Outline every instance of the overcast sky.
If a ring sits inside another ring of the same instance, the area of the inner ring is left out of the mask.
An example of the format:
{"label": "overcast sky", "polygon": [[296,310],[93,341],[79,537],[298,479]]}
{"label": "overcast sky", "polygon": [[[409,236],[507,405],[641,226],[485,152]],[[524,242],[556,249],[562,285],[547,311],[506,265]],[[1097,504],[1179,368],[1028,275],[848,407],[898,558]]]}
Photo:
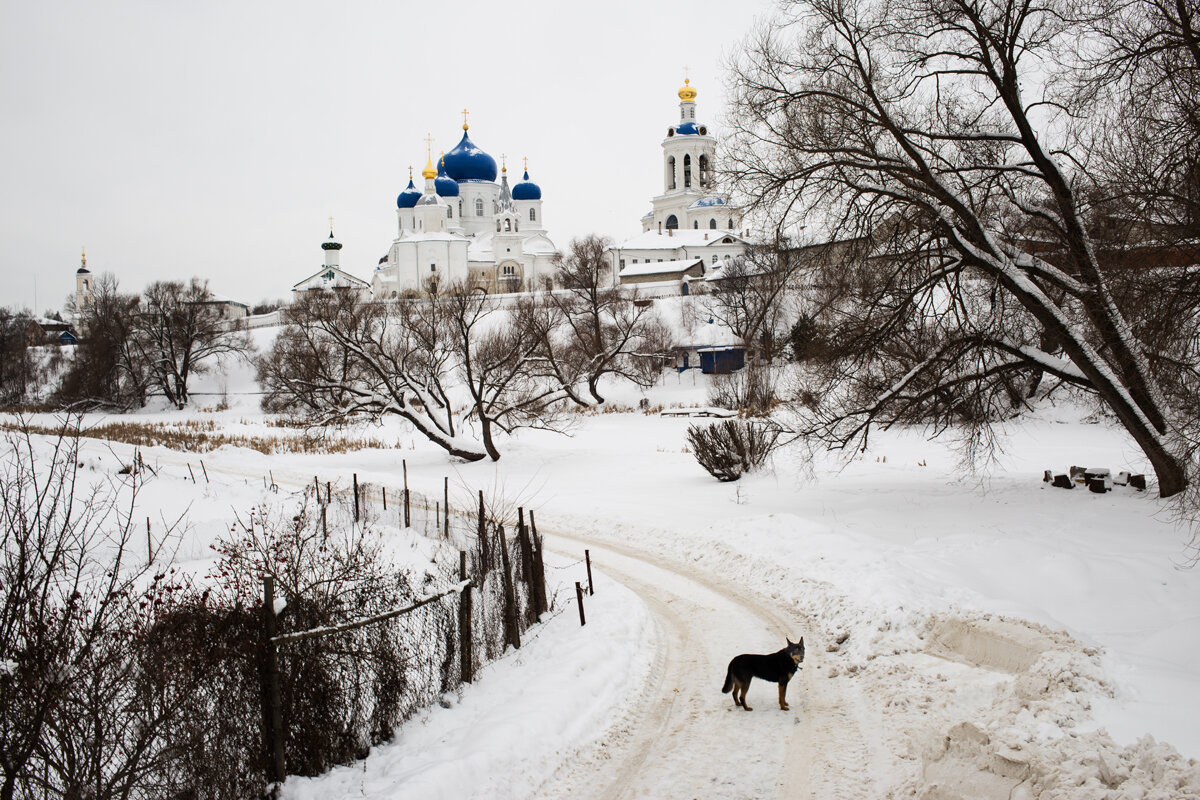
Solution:
{"label": "overcast sky", "polygon": [[435,151],[451,149],[461,137],[462,109],[469,109],[472,140],[498,159],[507,154],[511,180],[519,180],[523,156],[543,190],[545,226],[561,248],[573,237],[595,232],[618,238],[636,234],[651,197],[661,190],[661,138],[678,116],[678,91],[688,67],[701,120],[716,125],[725,111],[724,60],[770,6],[769,0],[554,2],[226,2],[9,0],[0,5],[0,140],[5,166],[0,184],[0,306],[33,307],[57,310],[72,291],[82,246],[92,272],[112,271],[130,292],[155,279],[208,278],[214,291],[249,303],[286,296],[292,284],[319,269],[330,215],[342,243],[342,266],[366,280],[396,235],[395,197],[406,186],[409,166],[424,167],[426,134],[434,136]]}

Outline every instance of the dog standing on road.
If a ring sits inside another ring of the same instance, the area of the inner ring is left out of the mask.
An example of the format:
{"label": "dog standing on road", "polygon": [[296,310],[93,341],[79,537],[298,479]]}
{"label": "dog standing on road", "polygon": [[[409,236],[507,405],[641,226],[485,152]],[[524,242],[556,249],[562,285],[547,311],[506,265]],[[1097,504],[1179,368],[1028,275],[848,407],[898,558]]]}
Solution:
{"label": "dog standing on road", "polygon": [[803,660],[805,653],[803,637],[797,643],[793,643],[788,639],[786,648],[771,654],[744,654],[736,656],[729,664],[722,692],[726,693],[731,691],[736,705],[740,705],[745,711],[751,711],[745,700],[747,690],[753,678],[779,683],[779,702],[781,710],[790,710],[785,698],[787,685]]}

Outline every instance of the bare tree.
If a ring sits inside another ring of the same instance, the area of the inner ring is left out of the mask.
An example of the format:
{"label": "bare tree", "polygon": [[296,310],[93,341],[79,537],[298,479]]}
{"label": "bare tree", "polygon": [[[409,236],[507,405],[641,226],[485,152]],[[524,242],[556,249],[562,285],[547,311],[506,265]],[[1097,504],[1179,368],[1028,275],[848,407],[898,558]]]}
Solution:
{"label": "bare tree", "polygon": [[120,293],[118,282],[111,273],[103,273],[95,278],[91,300],[85,307],[76,310],[79,320],[80,341],[76,348],[75,356],[57,391],[56,402],[63,405],[93,406],[104,405],[122,408],[145,405],[149,379],[136,342],[139,295]]}
{"label": "bare tree", "polygon": [[611,375],[644,386],[651,385],[661,368],[667,347],[667,333],[650,306],[636,304],[632,295],[611,285],[610,264],[605,252],[611,243],[605,238],[592,235],[571,242],[566,253],[556,256],[556,281],[563,289],[544,294],[544,312],[534,322],[540,326],[548,362],[555,376],[573,402],[583,406],[604,403],[599,384],[605,375]]}
{"label": "bare tree", "polygon": [[11,800],[19,790],[23,796],[47,796],[45,770],[30,768],[35,759],[42,765],[63,752],[54,748],[54,722],[82,682],[95,677],[90,671],[101,651],[108,649],[120,619],[134,612],[138,598],[135,586],[147,567],[134,565],[131,548],[136,529],[132,513],[141,481],[136,471],[123,480],[88,485],[78,457],[78,419],[66,419],[59,436],[44,443],[26,430],[9,434],[0,445],[0,485],[3,546],[0,550],[0,736],[0,800]]}
{"label": "bare tree", "polygon": [[1143,346],[1117,305],[1087,223],[1089,209],[1074,172],[1084,159],[1073,148],[1072,97],[1055,95],[1053,65],[1069,59],[1077,40],[1076,10],[1054,0],[1044,4],[998,0],[803,1],[790,3],[777,26],[760,30],[735,65],[733,175],[759,206],[789,223],[799,213],[833,233],[871,242],[870,258],[836,264],[821,277],[852,289],[826,307],[858,329],[907,332],[894,352],[857,351],[875,388],[867,393],[829,391],[825,398],[849,401],[817,418],[811,431],[843,445],[864,440],[873,423],[895,420],[972,387],[989,387],[1008,377],[1043,372],[1095,394],[1137,442],[1155,469],[1161,496],[1176,495],[1188,485],[1193,422],[1176,415],[1149,367]]}
{"label": "bare tree", "polygon": [[0,406],[9,406],[19,403],[24,399],[27,387],[33,376],[33,365],[27,344],[27,326],[33,321],[27,314],[15,313],[6,308],[0,308]]}
{"label": "bare tree", "polygon": [[188,383],[191,373],[202,371],[207,360],[217,355],[231,353],[243,356],[250,348],[250,340],[245,334],[234,331],[226,322],[206,283],[193,278],[189,283],[170,281],[153,283],[145,289],[137,320],[139,334],[136,339],[143,362],[153,383],[163,392],[171,403],[182,409],[189,400]]}
{"label": "bare tree", "polygon": [[[417,431],[455,457],[470,461],[501,457],[495,442],[495,429],[510,432],[519,427],[557,427],[555,404],[566,396],[561,386],[552,381],[536,330],[523,307],[506,309],[483,292],[452,286],[443,288],[441,297],[388,303],[368,302],[349,291],[313,292],[298,300],[287,313],[289,324],[281,332],[272,351],[257,360],[267,407],[304,407],[314,424],[397,415],[409,421]],[[466,391],[467,403],[463,406],[460,391]]]}

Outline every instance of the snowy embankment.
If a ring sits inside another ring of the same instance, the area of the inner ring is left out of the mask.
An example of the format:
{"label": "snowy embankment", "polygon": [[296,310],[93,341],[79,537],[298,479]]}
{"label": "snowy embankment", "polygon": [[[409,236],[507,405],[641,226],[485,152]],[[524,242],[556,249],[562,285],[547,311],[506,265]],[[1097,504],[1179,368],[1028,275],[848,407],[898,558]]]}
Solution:
{"label": "snowy embankment", "polygon": [[[916,796],[933,782],[961,796],[977,780],[976,796],[993,797],[1034,770],[1042,782],[1024,784],[1047,798],[1186,796],[1200,780],[1193,758],[1200,756],[1200,671],[1200,572],[1185,568],[1189,531],[1173,521],[1170,505],[1126,487],[1104,495],[1050,488],[1040,480],[1043,469],[1062,471],[1072,464],[1147,472],[1143,457],[1122,432],[1069,406],[1048,406],[1006,431],[1003,455],[981,475],[963,471],[951,449],[909,430],[877,434],[869,451],[848,462],[791,449],[779,452],[770,471],[732,484],[717,484],[683,448],[688,420],[633,413],[583,416],[570,437],[529,431],[506,443],[500,463],[454,464],[396,423],[362,432],[400,448],[319,455],[267,456],[233,447],[205,456],[209,464],[233,473],[349,477],[396,486],[404,459],[414,489],[436,495],[449,475],[452,504],[465,507],[479,488],[537,510],[538,527],[624,546],[773,602],[806,626],[809,678],[859,698],[879,716],[870,768],[874,785],[898,796]],[[409,724],[362,764],[314,781],[288,781],[297,796],[438,796],[430,786],[446,787],[455,796],[533,796],[563,758],[599,738],[650,657],[652,637],[637,599],[608,590],[590,605],[586,629],[564,613],[540,629],[536,639],[487,670],[479,683]],[[236,502],[221,491],[191,509],[192,536],[181,555],[196,558]],[[647,394],[652,404],[704,405],[704,377],[671,375]],[[231,427],[259,428],[253,397],[233,394],[230,410],[202,415]],[[707,692],[720,676],[692,676]],[[614,398],[635,407],[637,394]],[[439,766],[466,757],[467,767]]]}

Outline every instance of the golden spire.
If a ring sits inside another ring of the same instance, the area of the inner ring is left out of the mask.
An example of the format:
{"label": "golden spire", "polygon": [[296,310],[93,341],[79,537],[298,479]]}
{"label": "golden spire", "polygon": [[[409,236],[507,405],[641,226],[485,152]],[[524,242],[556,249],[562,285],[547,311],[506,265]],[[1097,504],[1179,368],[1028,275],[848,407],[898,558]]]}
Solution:
{"label": "golden spire", "polygon": [[468,110],[464,108],[462,112],[464,119],[463,128],[464,132],[468,130]]}
{"label": "golden spire", "polygon": [[679,89],[678,95],[681,100],[685,102],[694,102],[698,92],[690,86],[690,79],[685,78],[685,86]]}
{"label": "golden spire", "polygon": [[436,178],[437,172],[432,163],[431,151],[432,139],[431,135],[427,135],[426,139],[427,147],[427,164],[422,172],[423,178],[430,179]]}

